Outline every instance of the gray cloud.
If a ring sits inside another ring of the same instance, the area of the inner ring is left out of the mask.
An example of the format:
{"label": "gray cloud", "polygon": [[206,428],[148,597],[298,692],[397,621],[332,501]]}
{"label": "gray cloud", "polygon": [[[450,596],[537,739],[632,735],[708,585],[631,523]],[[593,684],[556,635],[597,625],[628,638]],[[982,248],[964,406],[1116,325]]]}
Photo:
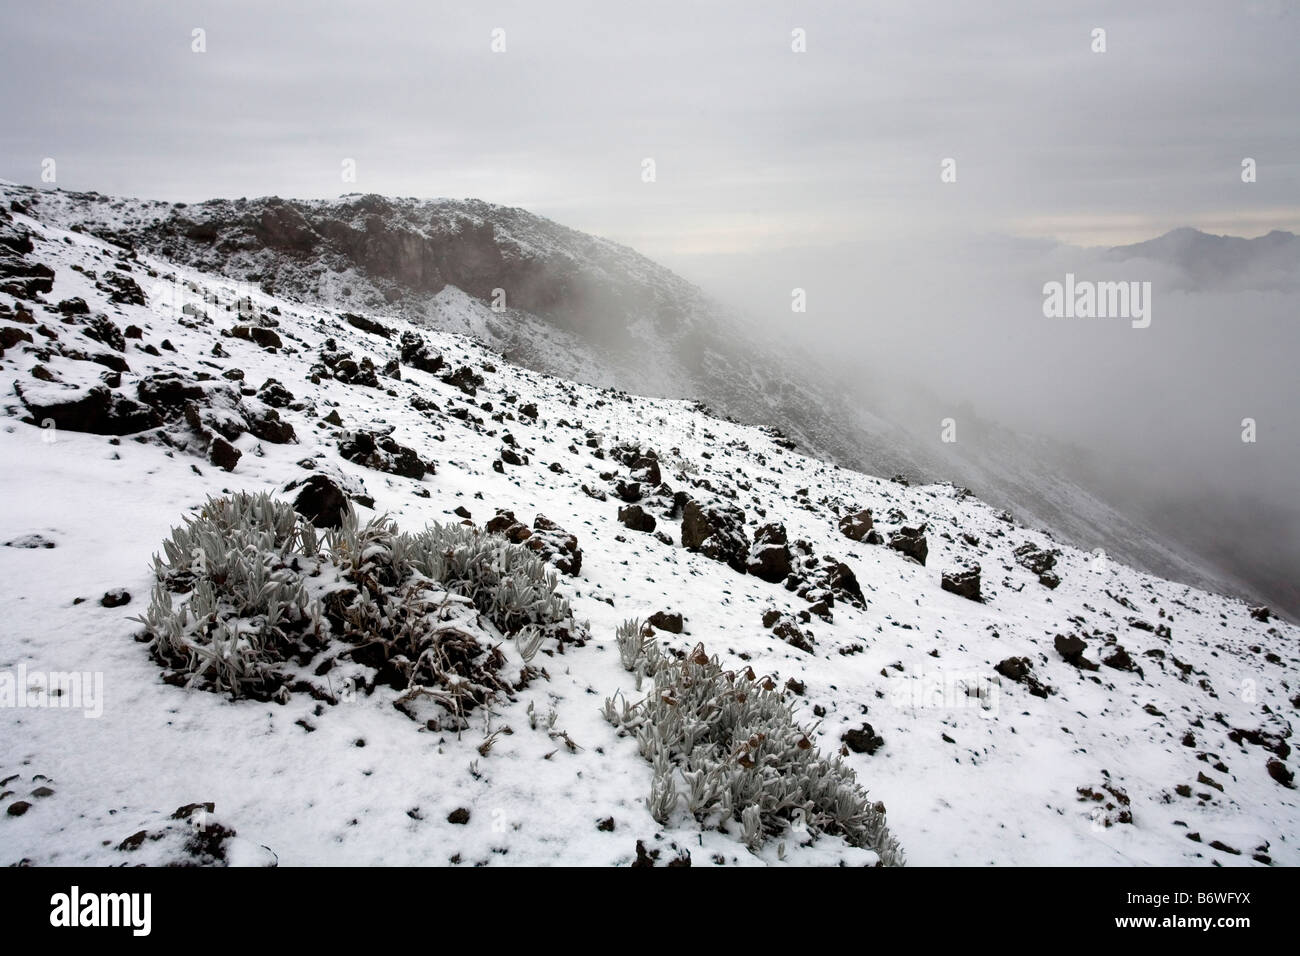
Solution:
{"label": "gray cloud", "polygon": [[[1247,234],[1300,226],[1300,124],[1295,122],[1294,90],[1300,87],[1300,10],[1287,3],[997,4],[684,3],[264,4],[245,2],[144,4],[72,2],[12,10],[0,46],[13,81],[4,101],[0,175],[34,183],[44,156],[58,159],[61,186],[170,199],[267,194],[330,196],[354,189],[402,195],[472,196],[529,208],[657,255],[672,256],[915,234],[945,234],[970,228],[1102,242],[1133,241],[1184,224]],[[1240,184],[1237,164],[1246,155],[1259,159],[1260,182]],[[958,184],[940,186],[937,163],[948,155],[958,160]],[[341,183],[339,168],[345,156],[358,161],[357,186]],[[640,160],[649,155],[659,164],[656,184],[640,182]],[[1090,53],[1090,30],[1107,29],[1108,52]],[[808,53],[790,52],[790,30],[807,30]],[[207,53],[189,52],[193,27],[207,30]],[[506,29],[507,53],[490,52],[490,30]]]}

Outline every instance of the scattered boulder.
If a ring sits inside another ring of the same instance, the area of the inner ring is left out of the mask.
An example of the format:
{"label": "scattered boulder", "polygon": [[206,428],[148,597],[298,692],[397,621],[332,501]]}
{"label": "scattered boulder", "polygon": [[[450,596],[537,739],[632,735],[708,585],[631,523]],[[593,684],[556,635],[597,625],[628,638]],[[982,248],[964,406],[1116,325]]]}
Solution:
{"label": "scattered boulder", "polygon": [[463,365],[454,371],[441,377],[441,381],[458,389],[467,395],[474,397],[477,393],[477,388],[482,387],[484,383],[484,378],[475,372],[471,367]]}
{"label": "scattered boulder", "polygon": [[813,653],[815,646],[815,640],[811,631],[802,630],[795,618],[788,614],[782,613],[774,609],[770,609],[763,615],[763,625],[771,630],[773,634],[791,646],[807,653]]}
{"label": "scattered boulder", "polygon": [[340,526],[344,512],[349,506],[349,500],[344,491],[328,475],[316,474],[307,479],[302,485],[294,501],[294,509],[318,528],[336,528]]}
{"label": "scattered boulder", "polygon": [[293,393],[275,379],[271,378],[266,380],[258,391],[257,398],[264,404],[272,408],[281,409],[288,407],[295,399]]}
{"label": "scattered boulder", "polygon": [[1052,691],[1050,687],[1039,682],[1032,672],[1032,661],[1025,657],[1011,657],[999,662],[995,669],[999,674],[1017,683],[1023,684],[1034,697],[1047,698]]}
{"label": "scattered boulder", "polygon": [[941,585],[942,589],[973,601],[982,603],[981,590],[981,567],[977,564],[963,570],[943,572],[941,576]]}
{"label": "scattered boulder", "polygon": [[1101,663],[1113,669],[1131,672],[1136,672],[1142,675],[1141,669],[1123,647],[1117,644],[1113,648],[1110,653],[1103,657]]}
{"label": "scattered boulder", "polygon": [[538,514],[535,518],[532,533],[524,540],[524,545],[535,552],[544,560],[550,563],[563,573],[574,577],[580,573],[583,556],[576,537],[542,514]]}
{"label": "scattered boulder", "polygon": [[656,519],[639,504],[631,504],[618,509],[618,520],[631,530],[647,533],[654,533],[657,524]]}
{"label": "scattered boulder", "polygon": [[392,334],[392,330],[378,322],[360,315],[349,313],[342,313],[341,317],[351,326],[365,332],[389,339]]}
{"label": "scattered boulder", "polygon": [[203,384],[174,372],[164,372],[143,377],[137,384],[137,396],[140,401],[156,410],[166,418],[177,418],[182,413],[186,403],[190,401],[203,401],[207,399],[209,389]]}
{"label": "scattered boulder", "polygon": [[862,542],[873,530],[873,518],[871,509],[866,509],[853,513],[844,515],[839,522],[839,528],[842,534],[854,541]]}
{"label": "scattered boulder", "polygon": [[420,371],[432,374],[438,373],[444,367],[444,361],[441,355],[431,351],[421,336],[414,332],[404,332],[400,337],[401,362]]}
{"label": "scattered boulder", "polygon": [[242,452],[220,435],[213,435],[209,447],[209,460],[216,466],[228,472],[233,471],[242,456]]}
{"label": "scattered boulder", "polygon": [[884,740],[876,733],[870,724],[864,722],[861,728],[847,731],[841,738],[848,749],[856,753],[864,753],[872,755],[884,744]]}
{"label": "scattered boulder", "polygon": [[126,339],[121,329],[104,315],[97,315],[84,323],[81,327],[82,333],[92,340],[99,342],[118,352],[124,352]]}
{"label": "scattered boulder", "polygon": [[1013,550],[1013,554],[1017,563],[1035,575],[1042,575],[1055,567],[1058,551],[1050,551],[1041,549],[1032,542],[1025,542]]}
{"label": "scattered boulder", "polygon": [[891,549],[898,551],[924,567],[928,553],[928,544],[925,533],[927,526],[923,524],[918,529],[905,526],[891,535],[888,545]]}
{"label": "scattered boulder", "polygon": [[1082,670],[1099,670],[1099,665],[1086,659],[1083,655],[1087,645],[1082,639],[1074,635],[1059,635],[1055,635],[1054,644],[1055,648],[1062,658],[1069,663]]}
{"label": "scattered boulder", "polygon": [[638,481],[629,481],[619,478],[614,482],[614,492],[616,496],[625,502],[630,503],[634,503],[640,501],[642,496],[641,485]]}
{"label": "scattered boulder", "polygon": [[703,554],[710,559],[726,563],[739,573],[745,573],[748,566],[749,544],[745,531],[745,516],[742,509],[716,499],[701,501],[692,498],[686,504],[683,511],[681,538],[683,546],[689,550]]}
{"label": "scattered boulder", "polygon": [[15,383],[14,388],[29,414],[26,420],[31,424],[43,426],[45,422],[52,422],[57,429],[105,435],[127,435],[157,427],[163,423],[161,418],[153,409],[111,390],[104,384],[81,388],[57,386],[50,383]]}
{"label": "scattered boulder", "polygon": [[414,450],[395,441],[391,436],[363,430],[345,432],[339,442],[339,450],[343,457],[358,464],[384,472],[418,480],[430,469]]}
{"label": "scattered boulder", "polygon": [[267,350],[273,350],[282,348],[283,344],[278,334],[273,329],[262,326],[237,325],[232,328],[230,333],[233,337],[249,341]]}
{"label": "scattered boulder", "polygon": [[485,523],[484,530],[489,533],[502,535],[518,545],[532,535],[532,530],[526,525],[518,520],[512,511],[499,509],[496,515]]}
{"label": "scattered boulder", "polygon": [[1274,757],[1267,761],[1266,768],[1269,775],[1274,781],[1286,787],[1293,788],[1294,775],[1279,758]]}
{"label": "scattered boulder", "polygon": [[648,623],[658,630],[670,633],[679,634],[683,633],[684,627],[684,620],[682,614],[676,612],[658,611],[648,617]]}
{"label": "scattered boulder", "polygon": [[484,530],[489,533],[502,535],[514,543],[521,544],[537,553],[543,560],[552,564],[561,572],[574,577],[581,572],[582,554],[576,537],[545,516],[537,514],[532,530],[517,519],[512,511],[499,509],[496,515],[485,523]]}
{"label": "scattered boulder", "polygon": [[120,588],[116,588],[107,592],[101,597],[100,602],[101,606],[108,608],[115,608],[123,606],[131,602],[131,595],[126,589]]}
{"label": "scattered boulder", "polygon": [[783,582],[792,572],[791,556],[786,529],[781,523],[769,523],[761,526],[755,533],[753,544],[749,551],[746,566],[748,573],[768,582],[777,583]]}
{"label": "scattered boulder", "polygon": [[827,586],[834,596],[841,601],[860,607],[865,607],[865,598],[854,573],[847,564],[825,556],[822,561],[828,566],[827,574],[824,579]]}

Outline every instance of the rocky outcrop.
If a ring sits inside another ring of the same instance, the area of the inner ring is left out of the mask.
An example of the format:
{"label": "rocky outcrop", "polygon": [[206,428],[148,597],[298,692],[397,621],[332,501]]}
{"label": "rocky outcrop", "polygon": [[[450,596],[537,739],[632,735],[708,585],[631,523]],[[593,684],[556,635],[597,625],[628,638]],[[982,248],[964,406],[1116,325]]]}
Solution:
{"label": "rocky outcrop", "polygon": [[397,442],[390,436],[363,430],[346,432],[339,441],[339,450],[343,457],[358,464],[381,471],[418,480],[430,469],[414,450]]}
{"label": "rocky outcrop", "polygon": [[740,573],[745,573],[748,565],[749,543],[745,530],[745,516],[742,509],[718,499],[697,500],[693,498],[684,507],[681,530],[682,545],[691,551],[698,552],[711,559],[725,563]]}
{"label": "rocky outcrop", "polygon": [[497,514],[486,522],[484,527],[488,533],[499,534],[517,544],[521,544],[533,551],[567,575],[575,576],[581,571],[582,553],[576,537],[542,514],[537,515],[532,529],[516,518],[513,512],[508,510],[498,510]]}
{"label": "rocky outcrop", "polygon": [[973,601],[982,602],[981,591],[981,570],[979,565],[974,565],[969,568],[943,572],[941,576],[941,585],[942,589]]}
{"label": "rocky outcrop", "polygon": [[336,528],[340,526],[344,512],[349,506],[348,496],[331,478],[325,475],[318,474],[310,477],[302,484],[294,502],[295,510],[318,528]]}
{"label": "rocky outcrop", "polygon": [[928,544],[925,533],[926,525],[922,524],[918,529],[905,526],[891,535],[888,546],[924,566],[928,553]]}
{"label": "rocky outcrop", "polygon": [[420,371],[432,374],[438,373],[444,365],[444,361],[441,355],[430,350],[427,344],[420,335],[414,332],[404,332],[400,339],[400,350],[401,362]]}
{"label": "rocky outcrop", "polygon": [[873,521],[871,509],[865,509],[849,514],[845,514],[839,521],[839,528],[842,534],[854,541],[862,542],[873,530]]}
{"label": "rocky outcrop", "polygon": [[163,419],[149,406],[133,400],[101,384],[84,387],[71,387],[39,382],[27,383],[15,382],[14,388],[28,413],[25,421],[40,426],[50,423],[57,429],[105,435],[128,435],[163,425]]}
{"label": "rocky outcrop", "polygon": [[639,504],[632,504],[618,509],[618,520],[625,526],[632,530],[647,533],[653,533],[657,525],[656,519]]}
{"label": "rocky outcrop", "polygon": [[746,565],[748,573],[763,580],[774,583],[782,583],[790,574],[792,569],[791,556],[785,527],[779,523],[767,523],[756,530],[752,547],[749,552]]}
{"label": "rocky outcrop", "polygon": [[1082,639],[1074,635],[1063,635],[1057,634],[1054,639],[1055,648],[1062,658],[1069,663],[1082,670],[1094,671],[1099,669],[1099,665],[1083,657],[1087,646]]}

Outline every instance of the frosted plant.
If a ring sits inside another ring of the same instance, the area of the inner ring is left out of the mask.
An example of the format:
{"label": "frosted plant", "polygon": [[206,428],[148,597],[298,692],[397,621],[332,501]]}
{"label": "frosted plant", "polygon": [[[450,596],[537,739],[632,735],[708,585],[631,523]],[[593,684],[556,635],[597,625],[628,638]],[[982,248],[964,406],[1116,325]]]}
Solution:
{"label": "frosted plant", "polygon": [[634,671],[644,655],[646,646],[653,640],[644,634],[642,622],[638,619],[628,619],[616,628],[616,640],[623,668],[630,672]]}
{"label": "frosted plant", "polygon": [[458,716],[512,689],[497,673],[506,660],[479,619],[480,613],[504,635],[512,636],[521,658],[528,665],[548,638],[580,639],[587,629],[573,620],[569,604],[557,591],[558,579],[536,554],[503,538],[456,525],[433,524],[416,535],[402,533],[386,515],[361,525],[353,509],[345,509],[340,526],[322,536],[289,505],[264,494],[241,494],[211,500],[173,531],[154,560],[155,584],[148,609],[137,619],[146,627],[154,657],[169,669],[169,680],[240,696],[285,699],[293,672],[306,681],[307,663],[328,650],[327,666],[340,657],[374,667],[378,680],[404,689],[398,704],[428,696]]}
{"label": "frosted plant", "polygon": [[738,823],[742,842],[752,850],[792,828],[842,836],[849,844],[874,850],[883,865],[903,865],[903,853],[885,825],[883,807],[871,804],[851,769],[838,758],[827,759],[818,752],[808,733],[796,723],[773,678],[758,678],[749,668],[739,672],[723,670],[716,656],[709,657],[701,644],[679,661],[661,654],[656,646],[646,650],[646,658],[653,661],[653,690],[635,706],[609,698],[601,711],[607,720],[637,741],[641,754],[655,769],[647,804],[656,821],[665,824],[683,797],[687,809],[703,827]]}

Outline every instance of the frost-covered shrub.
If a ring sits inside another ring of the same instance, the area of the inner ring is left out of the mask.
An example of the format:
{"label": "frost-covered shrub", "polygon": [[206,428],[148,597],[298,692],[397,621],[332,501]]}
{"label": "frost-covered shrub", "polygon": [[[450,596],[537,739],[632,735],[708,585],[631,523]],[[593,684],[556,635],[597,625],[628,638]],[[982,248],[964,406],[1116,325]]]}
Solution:
{"label": "frost-covered shrub", "polygon": [[374,683],[384,683],[403,691],[402,702],[427,695],[458,715],[512,688],[498,673],[506,661],[479,613],[503,634],[512,636],[526,664],[547,638],[580,639],[585,629],[574,622],[568,603],[556,591],[558,580],[534,554],[501,538],[456,525],[433,525],[412,536],[382,516],[360,526],[352,509],[345,511],[340,527],[323,535],[289,506],[268,496],[243,494],[209,500],[199,513],[174,530],[155,560],[156,585],[149,608],[142,617],[154,657],[169,669],[168,680],[242,696],[282,699],[299,684],[321,696],[319,679],[341,661],[372,669]]}
{"label": "frost-covered shrub", "polygon": [[[885,825],[883,806],[873,806],[850,768],[837,757],[828,759],[820,755],[809,734],[797,724],[775,681],[756,677],[751,669],[727,671],[699,645],[679,661],[650,648],[633,666],[651,666],[655,685],[645,699],[634,705],[608,698],[603,715],[623,733],[634,736],[654,771],[648,805],[657,822],[667,824],[681,802],[702,826],[716,826],[730,820],[739,823],[743,842],[755,850],[768,838],[793,829],[841,836],[852,845],[874,850],[884,865],[903,865],[903,853]],[[626,624],[621,632],[633,633]]]}
{"label": "frost-covered shrub", "polygon": [[[320,604],[307,593],[306,580],[326,563],[315,528],[300,519],[290,506],[267,495],[243,495],[210,499],[198,515],[186,519],[163,544],[163,555],[154,557],[155,584],[149,608],[140,620],[147,628],[154,657],[189,682],[240,695],[268,696],[280,687],[274,668],[313,641],[318,648],[323,642]],[[173,593],[187,595],[177,607]]]}
{"label": "frost-covered shrub", "polygon": [[647,645],[653,641],[645,635],[642,622],[638,619],[628,619],[616,628],[616,642],[619,650],[621,663],[625,670],[630,672],[636,670],[638,663],[644,658]]}

